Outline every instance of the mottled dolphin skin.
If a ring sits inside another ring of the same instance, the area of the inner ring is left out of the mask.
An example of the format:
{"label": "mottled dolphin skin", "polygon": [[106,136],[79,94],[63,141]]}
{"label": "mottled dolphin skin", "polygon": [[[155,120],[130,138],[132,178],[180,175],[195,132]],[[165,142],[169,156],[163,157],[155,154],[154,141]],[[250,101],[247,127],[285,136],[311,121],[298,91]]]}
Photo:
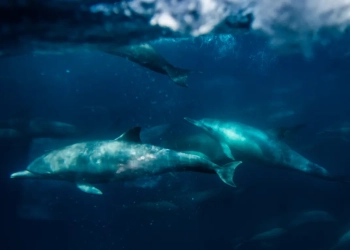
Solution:
{"label": "mottled dolphin skin", "polygon": [[227,184],[234,187],[233,177],[235,169],[241,162],[237,161],[221,166],[215,164],[208,160],[198,156],[179,152],[147,144],[142,144],[140,140],[141,127],[134,127],[114,140],[100,141],[94,141],[74,144],[51,152],[36,159],[28,166],[26,170],[12,174],[10,178],[31,178],[60,180],[74,182],[80,190],[93,194],[103,194],[100,190],[93,186],[94,183],[104,183],[122,181],[131,181],[142,177],[158,175],[171,172],[189,171],[207,173],[216,173]]}
{"label": "mottled dolphin skin", "polygon": [[282,141],[256,128],[237,122],[231,122],[207,118],[199,120],[195,120],[185,117],[185,120],[203,129],[211,136],[219,142],[226,156],[233,160],[239,160],[249,162],[253,162],[269,166],[291,169],[323,179],[332,181],[349,182],[348,178],[341,176],[333,176],[324,168],[312,162],[293,150],[286,144]]}
{"label": "mottled dolphin skin", "polygon": [[138,45],[132,45],[117,47],[100,48],[99,50],[104,52],[110,54],[129,59],[129,60],[138,64],[155,72],[166,75],[175,83],[183,87],[187,87],[188,86],[186,82],[188,77],[191,72],[190,70],[175,67],[171,64],[154,49],[150,44],[145,43]]}

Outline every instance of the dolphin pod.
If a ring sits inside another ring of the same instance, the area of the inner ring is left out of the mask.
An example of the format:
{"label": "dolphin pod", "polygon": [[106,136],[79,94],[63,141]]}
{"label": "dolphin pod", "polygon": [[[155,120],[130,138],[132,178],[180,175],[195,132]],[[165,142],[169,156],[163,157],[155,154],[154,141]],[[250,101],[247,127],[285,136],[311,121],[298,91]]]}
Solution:
{"label": "dolphin pod", "polygon": [[219,166],[208,160],[199,156],[175,151],[164,148],[142,143],[140,139],[141,127],[134,127],[114,140],[85,142],[81,143],[77,143],[63,148],[52,151],[34,160],[24,171],[13,173],[10,178],[35,179],[46,179],[68,181],[75,183],[80,190],[87,193],[99,195],[103,193],[93,184],[123,181],[130,181],[135,180],[141,177],[158,175],[171,172],[180,172],[187,171],[207,173],[216,173],[222,181],[231,186],[236,187],[233,178],[236,167],[241,164],[241,161],[234,161],[223,166]]}
{"label": "dolphin pod", "polygon": [[350,180],[343,176],[335,176],[331,174],[324,168],[310,161],[290,148],[289,146],[279,139],[259,129],[237,122],[232,122],[215,119],[206,119],[196,120],[185,117],[184,119],[190,123],[201,128],[219,143],[226,156],[232,160],[237,160],[245,162],[252,162],[259,163],[264,165],[277,167],[285,169],[292,169],[319,178],[331,181],[346,182]]}

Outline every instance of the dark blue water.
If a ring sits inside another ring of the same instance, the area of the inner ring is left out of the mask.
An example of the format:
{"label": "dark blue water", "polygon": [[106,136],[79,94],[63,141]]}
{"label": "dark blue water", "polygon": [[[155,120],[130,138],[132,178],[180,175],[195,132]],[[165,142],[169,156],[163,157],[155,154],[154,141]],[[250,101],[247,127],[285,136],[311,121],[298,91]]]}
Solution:
{"label": "dark blue water", "polygon": [[[150,71],[124,59],[96,52],[61,55],[27,55],[0,60],[0,113],[3,120],[22,115],[47,118],[66,122],[94,131],[112,124],[117,128],[115,134],[108,135],[112,139],[134,126],[147,127],[170,123],[171,127],[165,136],[170,140],[172,136],[194,132],[194,127],[182,120],[185,116],[198,119],[208,117],[229,119],[242,122],[264,129],[303,123],[307,126],[291,138],[290,145],[308,158],[335,173],[350,174],[349,142],[339,139],[324,140],[317,137],[316,133],[327,127],[349,121],[350,114],[349,95],[349,72],[350,58],[345,56],[344,41],[317,49],[313,58],[308,60],[299,54],[279,55],[268,47],[264,40],[242,35],[236,39],[236,50],[218,54],[218,44],[208,44],[200,47],[202,41],[184,42],[177,44],[158,44],[154,47],[174,65],[200,71],[190,76],[187,89],[176,86],[165,76]],[[94,250],[101,249],[232,249],[243,239],[271,228],[283,226],[293,213],[306,210],[325,210],[336,217],[338,223],[313,225],[292,232],[269,248],[274,249],[329,249],[344,231],[349,223],[349,185],[324,181],[297,173],[260,167],[251,164],[237,170],[236,183],[246,190],[238,194],[215,175],[184,173],[176,177],[164,176],[154,188],[129,187],[122,184],[103,185],[104,195],[98,197],[80,192],[72,185],[66,184],[61,189],[49,182],[19,182],[8,179],[11,173],[24,169],[28,162],[25,145],[19,144],[2,145],[0,154],[1,172],[1,248],[6,250],[19,249],[51,250],[74,249]],[[123,206],[150,201],[179,201],[179,194],[189,194],[174,211],[163,211],[144,209],[122,209]],[[198,203],[191,198],[192,193],[220,188],[218,193]],[[32,205],[31,215],[24,216],[23,207],[27,204]],[[285,117],[272,116],[284,111],[294,111]],[[265,249],[263,245],[252,245],[244,249]]]}

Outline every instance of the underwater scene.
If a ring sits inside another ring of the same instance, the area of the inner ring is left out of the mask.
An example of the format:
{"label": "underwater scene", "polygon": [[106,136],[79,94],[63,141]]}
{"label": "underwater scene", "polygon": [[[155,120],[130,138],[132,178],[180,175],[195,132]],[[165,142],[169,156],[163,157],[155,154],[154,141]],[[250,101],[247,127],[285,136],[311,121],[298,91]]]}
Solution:
{"label": "underwater scene", "polygon": [[350,0],[69,0],[0,0],[0,161],[1,223],[0,250],[134,250],[139,249],[166,250],[221,250],[350,250]]}

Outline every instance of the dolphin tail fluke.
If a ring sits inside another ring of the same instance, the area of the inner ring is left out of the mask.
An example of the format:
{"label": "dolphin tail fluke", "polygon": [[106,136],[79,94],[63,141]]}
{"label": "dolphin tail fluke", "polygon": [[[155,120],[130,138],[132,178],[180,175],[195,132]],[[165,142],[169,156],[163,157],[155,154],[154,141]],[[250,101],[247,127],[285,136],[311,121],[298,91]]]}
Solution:
{"label": "dolphin tail fluke", "polygon": [[175,67],[166,67],[165,71],[166,71],[170,79],[178,85],[182,86],[183,87],[188,87],[187,80],[192,71],[191,70],[183,69]]}
{"label": "dolphin tail fluke", "polygon": [[234,174],[237,167],[238,166],[243,162],[239,161],[235,161],[230,163],[229,163],[222,166],[217,166],[219,167],[215,168],[215,172],[219,175],[220,179],[225,183],[233,187],[236,187],[236,185],[234,182]]}

